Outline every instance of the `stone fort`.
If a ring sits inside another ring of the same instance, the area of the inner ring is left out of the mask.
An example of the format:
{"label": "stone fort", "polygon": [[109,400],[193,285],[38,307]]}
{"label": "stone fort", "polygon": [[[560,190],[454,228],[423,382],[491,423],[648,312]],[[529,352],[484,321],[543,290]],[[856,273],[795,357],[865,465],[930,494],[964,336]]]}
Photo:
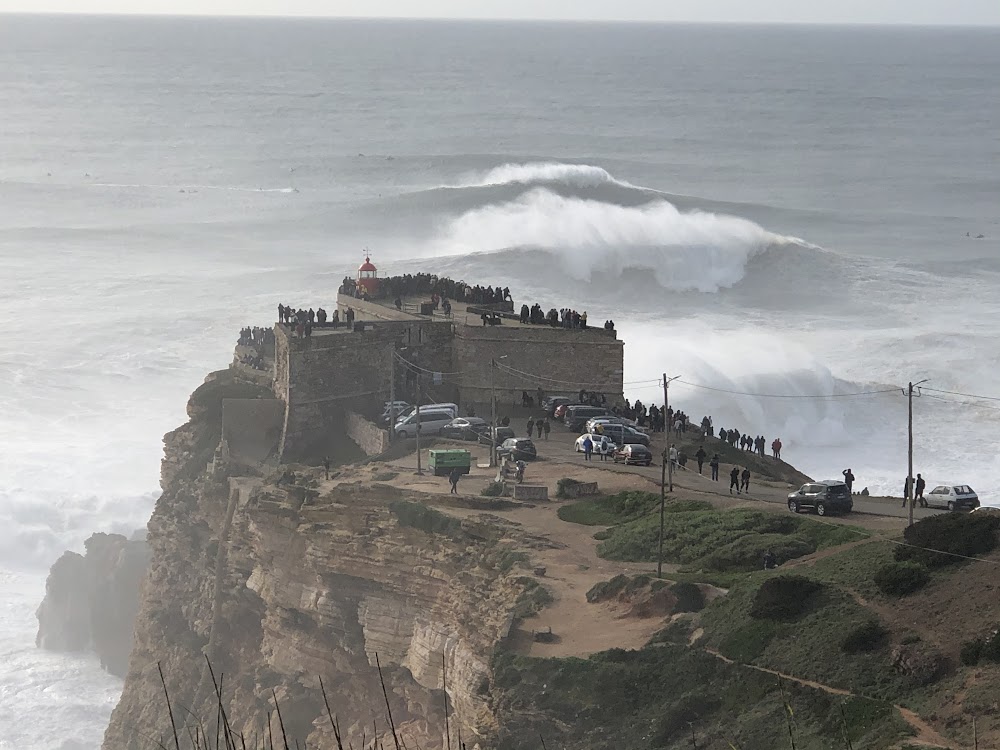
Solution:
{"label": "stone fort", "polygon": [[[271,449],[282,461],[325,454],[332,434],[346,432],[372,455],[389,437],[359,416],[379,416],[391,395],[413,403],[455,402],[463,416],[472,413],[489,419],[491,393],[495,393],[499,416],[521,405],[522,394],[572,394],[582,390],[604,393],[609,405],[623,401],[623,343],[614,331],[602,327],[572,328],[522,323],[507,302],[506,309],[451,301],[450,315],[428,304],[429,298],[408,298],[398,309],[393,300],[337,293],[338,326],[314,326],[309,335],[300,335],[291,324],[275,323],[273,371],[256,373],[261,384],[269,375],[275,401],[254,406],[256,424],[264,423],[277,444]],[[244,406],[230,404],[230,433],[246,428],[248,420],[239,418]],[[494,314],[497,324],[484,325],[483,312]],[[352,326],[345,323],[349,309],[354,319]]]}

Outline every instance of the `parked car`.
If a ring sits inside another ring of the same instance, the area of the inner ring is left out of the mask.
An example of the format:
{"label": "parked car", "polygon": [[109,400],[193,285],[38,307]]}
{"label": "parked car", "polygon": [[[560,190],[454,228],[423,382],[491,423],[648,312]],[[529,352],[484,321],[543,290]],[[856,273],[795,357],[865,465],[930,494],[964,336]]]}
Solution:
{"label": "parked car", "polygon": [[944,508],[950,511],[963,510],[973,510],[980,507],[979,497],[969,485],[940,485],[924,495],[929,507]]}
{"label": "parked car", "polygon": [[602,424],[603,434],[620,444],[639,444],[648,447],[651,445],[651,440],[648,434],[627,425],[611,424]]}
{"label": "parked car", "polygon": [[606,416],[595,417],[590,419],[585,427],[587,432],[595,432],[595,429],[598,424],[606,425],[610,424],[619,425],[625,425],[633,428],[638,429],[637,423],[633,420],[627,418],[616,416]]}
{"label": "parked car", "polygon": [[525,438],[512,437],[504,441],[502,445],[497,448],[498,456],[509,455],[515,460],[533,460],[537,458],[537,450],[532,440]]}
{"label": "parked car", "polygon": [[787,499],[788,508],[792,513],[797,513],[804,509],[813,509],[820,517],[832,513],[850,513],[853,508],[853,501],[850,490],[842,480],[824,480],[805,484],[798,491],[788,494]]}
{"label": "parked car", "polygon": [[[512,427],[495,427],[495,444],[498,448],[507,440],[516,437],[516,434]],[[485,431],[479,435],[479,442],[484,445],[490,446],[494,441],[491,437],[491,430],[488,426]]]}
{"label": "parked car", "polygon": [[384,406],[384,410],[381,416],[382,423],[388,425],[392,417],[392,413],[390,407],[395,404],[395,415],[397,420],[405,415],[413,409],[412,405],[405,401],[398,401],[393,402],[385,402]]}
{"label": "parked car", "polygon": [[996,514],[1000,515],[1000,507],[994,506],[989,506],[981,505],[977,508],[974,508],[971,512],[977,513],[988,514]]}
{"label": "parked car", "polygon": [[[453,418],[458,417],[459,408],[455,403],[434,403],[432,404],[420,404],[421,412],[433,409],[437,411],[447,411],[451,412]],[[412,406],[404,412],[397,413],[397,419],[400,420],[412,416],[416,411],[416,406]]]}
{"label": "parked car", "polygon": [[478,440],[480,434],[488,434],[489,426],[484,419],[476,417],[457,417],[441,428],[440,433],[441,437],[459,440],[468,440],[473,441]]}
{"label": "parked car", "polygon": [[574,397],[557,395],[554,396],[549,396],[544,398],[540,406],[549,417],[554,417],[556,409],[560,406],[574,402]]}
{"label": "parked car", "polygon": [[453,420],[455,416],[450,409],[443,410],[430,406],[425,407],[421,406],[418,422],[416,409],[408,416],[398,421],[395,426],[395,432],[398,438],[404,439],[415,436],[418,429],[421,435],[433,436],[439,434],[440,429]]}
{"label": "parked car", "polygon": [[613,453],[613,459],[615,463],[620,463],[637,465],[650,466],[653,459],[652,453],[647,447],[640,444],[626,444]]}
{"label": "parked car", "polygon": [[567,409],[572,406],[584,406],[586,405],[573,402],[560,403],[554,410],[553,415],[554,419],[562,420],[565,416]]}
{"label": "parked car", "polygon": [[610,437],[601,435],[596,433],[584,433],[575,440],[574,447],[576,452],[583,452],[583,443],[588,436],[595,446],[594,453],[598,452],[596,447],[601,441],[602,437],[607,438],[608,442],[611,446],[612,450],[617,450],[618,446]]}
{"label": "parked car", "polygon": [[582,430],[587,421],[594,417],[608,415],[608,410],[602,407],[597,407],[582,405],[567,406],[563,420],[565,425],[572,431]]}

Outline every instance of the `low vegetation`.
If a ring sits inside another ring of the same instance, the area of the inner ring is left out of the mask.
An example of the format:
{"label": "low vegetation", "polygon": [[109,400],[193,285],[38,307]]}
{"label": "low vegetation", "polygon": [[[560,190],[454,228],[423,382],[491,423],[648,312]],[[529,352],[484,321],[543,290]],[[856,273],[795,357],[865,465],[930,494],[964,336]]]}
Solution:
{"label": "low vegetation", "polygon": [[823,585],[815,580],[803,576],[791,575],[783,575],[769,578],[757,589],[750,612],[751,617],[758,619],[767,619],[781,621],[792,621],[811,608],[813,598],[823,589]]}
{"label": "low vegetation", "polygon": [[906,732],[888,703],[861,698],[843,698],[788,682],[780,683],[773,676],[726,663],[708,654],[676,643],[686,638],[682,624],[673,635],[663,637],[657,645],[637,651],[614,649],[587,658],[537,659],[500,651],[494,659],[490,695],[501,727],[495,743],[501,750],[538,746],[540,736],[547,747],[569,747],[603,750],[637,747],[676,750],[692,748],[766,748],[789,747],[789,734],[798,748],[841,747],[845,735],[855,748],[888,747]]}
{"label": "low vegetation", "polygon": [[852,654],[877,651],[888,646],[890,633],[879,621],[873,619],[865,622],[848,632],[841,643],[841,648],[845,653]]}
{"label": "low vegetation", "polygon": [[895,553],[896,560],[918,563],[928,568],[935,568],[967,562],[967,558],[980,556],[990,553],[996,548],[1000,529],[1000,514],[984,514],[946,513],[924,519],[905,530],[904,539],[908,546],[899,546]]}
{"label": "low vegetation", "polygon": [[553,598],[549,590],[535,579],[528,576],[521,576],[515,580],[524,588],[515,605],[513,612],[514,619],[520,620],[528,618],[538,613],[552,602]]}
{"label": "low vegetation", "polygon": [[971,640],[963,645],[960,656],[962,663],[968,666],[974,666],[982,662],[1000,663],[1000,628],[993,631],[988,637]]}
{"label": "low vegetation", "polygon": [[503,482],[491,481],[481,490],[480,495],[488,497],[499,497],[503,495],[504,489]]}
{"label": "low vegetation", "polygon": [[462,530],[462,525],[460,520],[440,512],[421,503],[405,501],[395,501],[389,504],[389,509],[397,518],[400,526],[415,528],[430,534],[440,534],[452,537],[458,537]]}
{"label": "low vegetation", "polygon": [[[719,512],[702,502],[671,502],[665,505],[664,560],[670,562],[684,564],[688,569],[719,573],[752,571],[760,568],[764,554],[772,550],[780,563],[859,538],[857,530],[815,522],[805,518],[744,509]],[[595,536],[602,541],[597,552],[607,559],[635,562],[655,561],[658,553],[660,497],[652,492],[624,492],[609,497],[583,501],[561,507],[558,512],[562,520],[588,525],[613,527]]]}
{"label": "low vegetation", "polygon": [[882,593],[892,596],[906,596],[924,587],[930,579],[930,573],[924,565],[914,562],[892,562],[882,567],[875,573],[874,582]]}

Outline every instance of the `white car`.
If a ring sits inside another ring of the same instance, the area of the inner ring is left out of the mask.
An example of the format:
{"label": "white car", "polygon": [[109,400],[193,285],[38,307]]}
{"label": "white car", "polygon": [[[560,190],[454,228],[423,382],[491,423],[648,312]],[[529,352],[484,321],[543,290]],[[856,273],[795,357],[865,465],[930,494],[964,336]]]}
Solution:
{"label": "white car", "polygon": [[604,436],[594,433],[585,433],[577,438],[575,442],[575,452],[583,452],[583,442],[589,436],[594,445],[593,452],[598,454],[602,439],[606,440],[608,447],[608,456],[618,447],[614,442]]}
{"label": "white car", "polygon": [[924,497],[930,507],[942,508],[950,511],[961,510],[974,510],[980,506],[978,496],[970,486],[961,484],[941,485],[926,493]]}
{"label": "white car", "polygon": [[405,401],[398,400],[394,402],[384,402],[384,410],[381,418],[383,422],[388,423],[392,415],[391,412],[391,407],[395,405],[395,415],[397,419],[403,416],[412,409],[412,405]]}
{"label": "white car", "polygon": [[608,424],[623,424],[632,427],[637,430],[640,429],[635,421],[627,418],[610,416],[606,417],[595,417],[589,420],[585,426],[585,432],[592,433],[596,432],[596,426],[599,424],[607,425]]}

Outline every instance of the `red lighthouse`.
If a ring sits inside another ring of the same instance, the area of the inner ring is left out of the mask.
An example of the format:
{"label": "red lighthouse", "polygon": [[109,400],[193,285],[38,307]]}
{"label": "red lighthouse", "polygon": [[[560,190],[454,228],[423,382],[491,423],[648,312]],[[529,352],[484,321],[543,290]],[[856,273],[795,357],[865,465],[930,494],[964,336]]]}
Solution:
{"label": "red lighthouse", "polygon": [[375,297],[378,291],[379,283],[377,276],[377,268],[370,262],[370,257],[366,256],[365,262],[359,267],[358,274],[357,284],[360,289],[367,293],[368,297]]}

